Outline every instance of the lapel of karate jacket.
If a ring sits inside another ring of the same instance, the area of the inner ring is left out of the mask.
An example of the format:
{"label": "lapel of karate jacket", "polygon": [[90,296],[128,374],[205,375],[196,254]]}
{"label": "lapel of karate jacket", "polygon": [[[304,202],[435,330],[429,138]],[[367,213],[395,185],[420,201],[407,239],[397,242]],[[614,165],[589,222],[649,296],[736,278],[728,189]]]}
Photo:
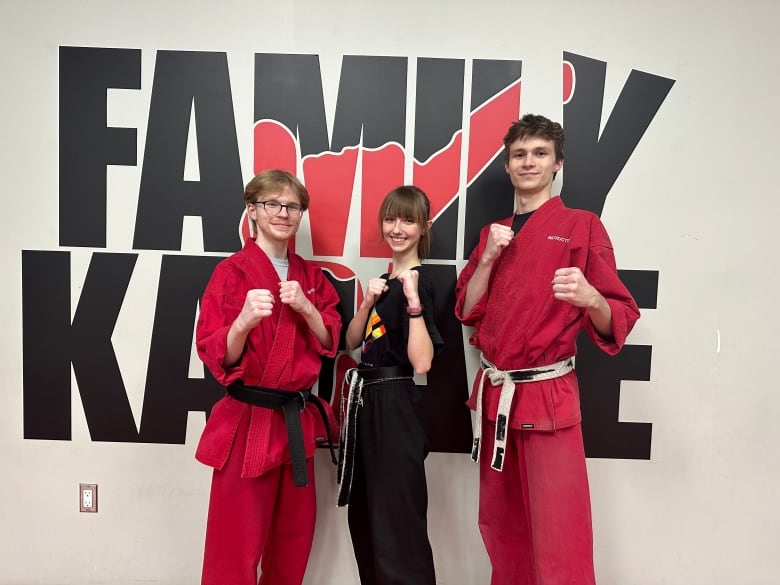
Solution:
{"label": "lapel of karate jacket", "polygon": [[[535,211],[500,257],[491,275],[490,294],[482,327],[488,330],[494,329],[495,321],[505,321],[510,314],[521,332],[513,342],[517,344],[524,344],[529,325],[534,322],[543,314],[538,306],[518,304],[518,295],[521,288],[525,291],[522,297],[532,292],[534,297],[549,299],[545,302],[554,302],[550,283],[553,277],[554,269],[549,266],[551,259],[539,254],[539,245],[534,246],[534,242],[543,237],[557,221],[558,212],[565,209],[560,197],[554,196]],[[496,364],[500,367],[516,369],[529,366],[527,364]],[[511,228],[513,215],[498,222]],[[525,353],[520,347],[516,347],[517,353]],[[506,307],[514,307],[512,312],[507,311]]]}
{"label": "lapel of karate jacket", "polygon": [[[278,295],[280,278],[275,268],[265,253],[258,248],[252,255],[253,268],[258,271],[258,288],[268,288],[275,297],[275,301],[272,315],[260,323],[267,343],[267,353],[259,386],[276,389],[290,388],[290,377],[292,372],[297,316],[294,310],[280,302]],[[242,473],[242,477],[254,477],[282,462],[268,461],[271,425],[275,419],[279,420],[280,414],[266,408],[252,407],[248,438]],[[289,257],[288,280],[299,279],[302,275],[299,259],[290,252]]]}
{"label": "lapel of karate jacket", "polygon": [[[556,213],[564,207],[560,197],[556,196],[547,201],[534,212],[501,256],[492,274],[492,287],[495,287],[493,294],[500,293],[493,297],[500,307],[505,302],[517,295],[511,284],[525,275],[519,275],[513,270],[501,270],[502,266],[506,265],[510,267],[533,264],[535,259],[528,257],[527,250],[530,244],[540,237],[542,233],[555,219]],[[513,216],[498,222],[511,228]],[[507,300],[503,297],[507,295]]]}

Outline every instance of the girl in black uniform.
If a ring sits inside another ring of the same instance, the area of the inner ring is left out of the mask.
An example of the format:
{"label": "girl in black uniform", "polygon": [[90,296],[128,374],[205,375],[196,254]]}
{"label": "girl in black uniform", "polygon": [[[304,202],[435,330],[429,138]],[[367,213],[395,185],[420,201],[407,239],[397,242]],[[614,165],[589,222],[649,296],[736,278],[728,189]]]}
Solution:
{"label": "girl in black uniform", "polygon": [[348,522],[362,585],[435,585],[433,558],[427,531],[427,487],[424,464],[428,451],[423,419],[423,390],[415,385],[412,375],[428,373],[434,355],[443,344],[433,319],[433,285],[421,263],[430,246],[430,203],[424,192],[415,186],[400,186],[386,196],[379,210],[379,224],[383,238],[392,251],[392,271],[369,281],[364,298],[346,333],[347,348],[354,349],[362,345],[360,366],[347,374],[350,385],[348,413],[342,435],[339,505],[349,504]]}

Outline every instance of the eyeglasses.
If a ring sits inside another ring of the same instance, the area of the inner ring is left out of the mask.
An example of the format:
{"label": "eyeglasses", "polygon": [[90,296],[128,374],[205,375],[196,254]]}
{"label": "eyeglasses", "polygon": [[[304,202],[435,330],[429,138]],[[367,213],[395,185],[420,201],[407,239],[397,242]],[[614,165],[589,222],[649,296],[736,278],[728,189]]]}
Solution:
{"label": "eyeglasses", "polygon": [[271,200],[267,201],[255,201],[251,204],[258,205],[262,205],[266,213],[271,216],[275,216],[279,215],[282,209],[286,209],[288,216],[292,218],[299,218],[304,210],[302,206],[296,203],[286,204],[282,204],[275,200]]}

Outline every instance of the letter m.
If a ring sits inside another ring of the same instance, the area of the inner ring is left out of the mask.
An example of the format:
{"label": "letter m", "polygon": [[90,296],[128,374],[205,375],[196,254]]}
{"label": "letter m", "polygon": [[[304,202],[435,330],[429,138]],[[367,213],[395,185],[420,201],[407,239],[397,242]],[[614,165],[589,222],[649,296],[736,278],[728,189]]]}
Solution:
{"label": "letter m", "polygon": [[370,256],[377,239],[376,218],[380,199],[393,187],[404,182],[404,145],[406,114],[407,59],[402,57],[344,56],[342,64],[332,136],[328,132],[323,88],[318,55],[261,54],[255,56],[255,146],[254,169],[256,173],[268,168],[281,168],[303,177],[312,197],[309,213],[313,253],[320,256],[343,256],[359,157],[362,171],[361,196],[361,255]]}

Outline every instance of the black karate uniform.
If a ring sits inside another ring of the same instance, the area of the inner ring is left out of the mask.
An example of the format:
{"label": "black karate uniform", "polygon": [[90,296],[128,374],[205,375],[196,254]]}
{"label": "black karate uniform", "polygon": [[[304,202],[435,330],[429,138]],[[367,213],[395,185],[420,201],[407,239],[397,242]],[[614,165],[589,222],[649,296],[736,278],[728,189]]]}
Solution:
{"label": "black karate uniform", "polygon": [[[427,486],[424,463],[429,450],[425,422],[423,389],[415,385],[409,377],[375,383],[366,382],[362,394],[362,404],[358,410],[355,461],[349,500],[348,521],[362,585],[436,585],[432,553],[427,531]],[[361,355],[361,368],[400,366],[410,367],[407,351],[409,320],[401,282],[390,278],[387,282],[388,290],[376,302],[369,315]],[[424,266],[416,267],[419,273],[418,290],[424,312],[423,317],[436,352],[443,346],[443,340],[433,320],[434,290]]]}

